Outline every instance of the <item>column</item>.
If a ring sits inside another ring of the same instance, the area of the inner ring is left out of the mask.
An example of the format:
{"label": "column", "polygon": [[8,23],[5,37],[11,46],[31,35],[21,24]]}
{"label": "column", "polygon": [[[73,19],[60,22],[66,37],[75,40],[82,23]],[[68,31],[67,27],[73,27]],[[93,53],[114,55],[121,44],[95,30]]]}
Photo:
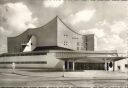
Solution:
{"label": "column", "polygon": [[115,69],[115,62],[113,60],[113,72]]}
{"label": "column", "polygon": [[107,62],[107,71],[109,71],[109,66],[110,62]]}
{"label": "column", "polygon": [[65,67],[65,60],[63,66],[63,71],[66,70]]}
{"label": "column", "polygon": [[67,61],[67,70],[69,70],[69,61]]}
{"label": "column", "polygon": [[107,71],[107,62],[105,58],[105,62],[104,67],[105,71]]}
{"label": "column", "polygon": [[73,66],[73,72],[75,69],[75,61],[71,62],[74,64],[72,64]]}

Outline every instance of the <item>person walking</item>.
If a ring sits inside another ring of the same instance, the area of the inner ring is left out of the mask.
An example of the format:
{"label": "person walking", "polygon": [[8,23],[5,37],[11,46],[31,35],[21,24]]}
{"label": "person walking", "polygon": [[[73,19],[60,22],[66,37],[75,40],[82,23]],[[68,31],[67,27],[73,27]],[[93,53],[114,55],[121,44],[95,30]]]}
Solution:
{"label": "person walking", "polygon": [[15,66],[16,66],[14,62],[12,64],[12,70],[14,74],[15,72]]}

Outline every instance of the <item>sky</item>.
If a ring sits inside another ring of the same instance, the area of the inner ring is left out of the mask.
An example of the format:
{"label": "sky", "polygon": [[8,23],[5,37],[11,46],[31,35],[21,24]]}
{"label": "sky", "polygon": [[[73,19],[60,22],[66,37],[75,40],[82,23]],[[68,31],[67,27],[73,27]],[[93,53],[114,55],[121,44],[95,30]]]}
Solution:
{"label": "sky", "polygon": [[97,45],[97,49],[95,50],[118,50],[118,52],[125,52],[127,49],[127,43],[128,21],[128,1],[101,1],[81,0],[0,0],[0,53],[8,52],[7,51],[7,37],[12,37],[17,35],[23,32],[29,28],[34,28],[42,26],[47,23],[51,20],[56,16],[59,16],[64,22],[65,23],[73,29],[73,30],[82,34],[95,34]]}

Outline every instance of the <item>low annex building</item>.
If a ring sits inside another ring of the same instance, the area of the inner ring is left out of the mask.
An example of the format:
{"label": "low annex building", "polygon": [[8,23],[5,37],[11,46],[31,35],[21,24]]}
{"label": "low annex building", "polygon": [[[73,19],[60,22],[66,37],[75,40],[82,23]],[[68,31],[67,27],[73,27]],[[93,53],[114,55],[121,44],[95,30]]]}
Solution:
{"label": "low annex building", "polygon": [[29,29],[28,29],[21,34],[17,36],[13,37],[8,37],[8,53],[4,53],[0,55],[0,68],[6,68],[4,67],[10,68],[10,64],[14,63],[16,64],[16,68],[26,68],[24,69],[35,68],[61,70],[109,70],[110,67],[113,71],[114,69],[114,65],[115,61],[122,59],[124,59],[122,57],[118,57],[118,55],[116,51],[95,51],[95,39],[94,34],[90,34],[84,35],[78,33],[73,30],[68,26],[57,16],[56,17],[45,25],[37,28]]}

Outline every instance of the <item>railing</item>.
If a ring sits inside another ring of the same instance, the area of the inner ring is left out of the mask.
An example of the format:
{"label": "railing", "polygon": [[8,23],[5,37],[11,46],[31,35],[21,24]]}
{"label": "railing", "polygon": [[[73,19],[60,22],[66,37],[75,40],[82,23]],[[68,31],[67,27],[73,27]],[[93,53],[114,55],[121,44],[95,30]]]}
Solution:
{"label": "railing", "polygon": [[59,58],[72,58],[85,57],[117,57],[118,56],[117,53],[113,53],[105,52],[107,53],[99,52],[75,52],[72,51],[68,52],[56,52],[56,57]]}

